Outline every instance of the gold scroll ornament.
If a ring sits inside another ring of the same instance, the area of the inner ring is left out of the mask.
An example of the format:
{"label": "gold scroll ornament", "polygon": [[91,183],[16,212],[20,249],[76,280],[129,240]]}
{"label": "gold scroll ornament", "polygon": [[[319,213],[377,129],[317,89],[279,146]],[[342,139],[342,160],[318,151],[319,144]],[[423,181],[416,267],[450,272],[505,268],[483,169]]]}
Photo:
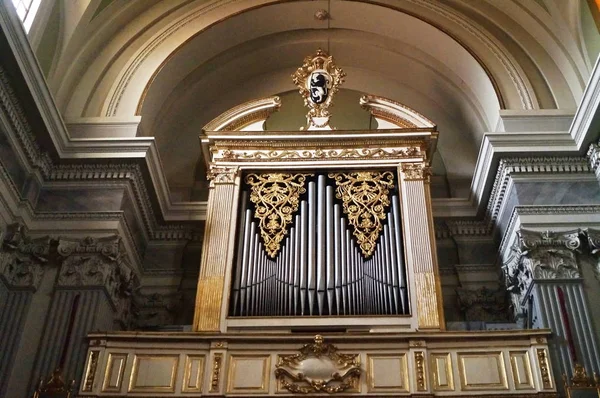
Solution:
{"label": "gold scroll ornament", "polygon": [[336,185],[336,197],[342,200],[344,213],[348,216],[348,221],[354,228],[354,234],[365,257],[371,256],[375,249],[377,240],[383,228],[381,220],[386,218],[385,210],[390,206],[389,189],[394,187],[394,177],[392,172],[362,171],[361,172],[339,173],[329,173],[329,177],[335,179]]}
{"label": "gold scroll ornament", "polygon": [[300,349],[298,354],[280,355],[275,371],[275,375],[281,387],[294,394],[306,394],[323,392],[330,394],[346,392],[359,392],[358,389],[361,372],[359,354],[340,354],[336,346],[326,343],[321,335],[315,335],[314,343],[306,344]]}
{"label": "gold scroll ornament", "polygon": [[268,174],[250,174],[246,176],[246,182],[251,188],[250,201],[256,205],[255,216],[260,221],[259,226],[266,250],[271,258],[275,258],[281,247],[281,242],[287,233],[287,226],[292,223],[292,216],[299,208],[299,196],[307,191],[304,187],[306,178],[309,174],[297,174],[272,173]]}

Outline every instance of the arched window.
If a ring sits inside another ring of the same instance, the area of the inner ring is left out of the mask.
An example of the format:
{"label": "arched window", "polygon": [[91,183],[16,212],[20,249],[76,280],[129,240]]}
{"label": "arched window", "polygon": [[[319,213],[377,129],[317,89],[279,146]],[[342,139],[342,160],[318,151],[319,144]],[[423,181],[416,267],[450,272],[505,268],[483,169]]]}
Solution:
{"label": "arched window", "polygon": [[13,3],[16,9],[17,14],[23,23],[26,32],[29,32],[36,14],[40,6],[41,0],[12,0]]}

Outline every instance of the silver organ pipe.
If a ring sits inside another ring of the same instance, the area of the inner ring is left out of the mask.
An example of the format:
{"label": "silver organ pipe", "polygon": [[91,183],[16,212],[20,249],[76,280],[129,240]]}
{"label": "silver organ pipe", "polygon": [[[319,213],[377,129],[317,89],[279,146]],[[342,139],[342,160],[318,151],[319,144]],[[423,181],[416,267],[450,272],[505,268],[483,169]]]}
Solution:
{"label": "silver organ pipe", "polygon": [[291,215],[288,227],[277,252],[268,251],[261,233],[261,225],[256,217],[247,191],[243,190],[235,267],[233,274],[230,316],[263,316],[396,315],[409,314],[409,309],[398,196],[392,192],[389,197],[390,204],[385,209],[385,216],[373,252],[367,257],[363,252],[364,248],[354,235],[354,227],[344,210],[344,205],[336,195],[336,183],[324,173],[306,181],[306,191],[300,198],[297,208]]}

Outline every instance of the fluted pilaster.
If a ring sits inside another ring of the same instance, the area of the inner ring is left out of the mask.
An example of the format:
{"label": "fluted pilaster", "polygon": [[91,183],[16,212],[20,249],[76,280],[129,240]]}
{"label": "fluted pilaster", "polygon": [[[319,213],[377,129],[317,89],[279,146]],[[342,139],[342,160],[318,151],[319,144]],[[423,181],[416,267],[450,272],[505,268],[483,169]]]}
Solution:
{"label": "fluted pilaster", "polygon": [[235,231],[235,217],[239,179],[236,168],[224,167],[212,167],[209,173],[211,184],[207,209],[206,230],[201,260],[194,320],[194,331],[219,331],[221,327],[221,319],[223,310],[223,298],[227,269],[232,260],[233,255],[231,242]]}
{"label": "fluted pilaster", "polygon": [[399,172],[401,176],[402,217],[405,234],[407,266],[414,274],[414,291],[418,293],[416,303],[419,329],[444,329],[445,327],[438,267],[436,255],[435,240],[429,188],[429,176],[430,170],[422,163],[402,163]]}

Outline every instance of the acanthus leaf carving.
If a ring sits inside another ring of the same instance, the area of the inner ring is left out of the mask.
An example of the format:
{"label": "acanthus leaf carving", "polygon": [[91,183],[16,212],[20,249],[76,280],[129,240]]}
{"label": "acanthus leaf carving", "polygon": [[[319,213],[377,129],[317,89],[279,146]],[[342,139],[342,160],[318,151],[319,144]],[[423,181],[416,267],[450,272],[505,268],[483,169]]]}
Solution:
{"label": "acanthus leaf carving", "polygon": [[18,287],[23,287],[37,289],[42,279],[44,272],[44,265],[48,262],[51,243],[51,239],[47,236],[38,238],[30,238],[27,234],[26,228],[20,224],[13,224],[8,227],[6,236],[3,242],[3,249],[0,253],[0,273],[3,277],[9,286]]}

